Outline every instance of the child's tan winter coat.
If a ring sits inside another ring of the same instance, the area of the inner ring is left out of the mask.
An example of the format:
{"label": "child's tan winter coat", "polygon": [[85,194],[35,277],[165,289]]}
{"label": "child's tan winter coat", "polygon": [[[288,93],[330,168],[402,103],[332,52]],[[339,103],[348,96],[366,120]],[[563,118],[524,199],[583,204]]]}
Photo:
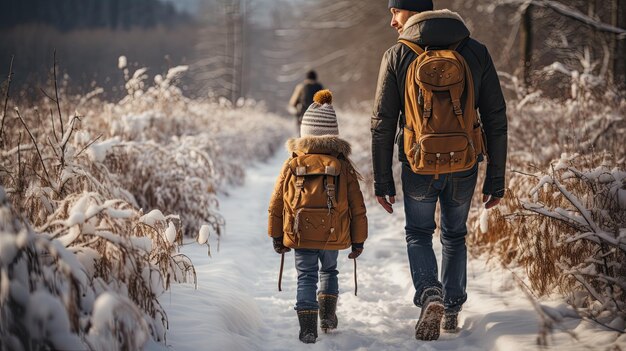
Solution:
{"label": "child's tan winter coat", "polygon": [[[366,211],[356,172],[348,158],[351,152],[350,144],[336,136],[309,136],[290,140],[286,144],[287,150],[295,156],[286,161],[277,180],[270,202],[268,230],[269,236],[276,238],[283,237],[283,245],[292,248],[300,248],[334,250],[349,248],[352,243],[364,243],[368,234]],[[326,205],[327,190],[308,191],[298,190],[297,177],[304,172],[317,172],[336,175],[329,178],[328,182],[337,182],[334,188],[332,204]],[[303,204],[317,204],[310,206],[318,208],[305,208],[299,205],[294,207],[294,203]],[[305,158],[297,157],[307,155]],[[305,161],[306,167],[302,166]]]}

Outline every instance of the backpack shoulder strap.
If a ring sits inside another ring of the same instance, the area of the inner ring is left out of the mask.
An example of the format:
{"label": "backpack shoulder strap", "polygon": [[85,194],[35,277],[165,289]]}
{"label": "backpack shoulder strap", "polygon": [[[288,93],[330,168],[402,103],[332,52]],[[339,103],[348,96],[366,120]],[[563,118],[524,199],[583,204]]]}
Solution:
{"label": "backpack shoulder strap", "polygon": [[294,209],[297,205],[302,195],[302,194],[304,187],[305,178],[306,172],[306,167],[296,167],[295,182],[295,187],[296,193],[293,200],[292,205]]}
{"label": "backpack shoulder strap", "polygon": [[418,45],[412,42],[405,39],[399,39],[398,42],[406,45],[407,46],[418,55],[421,55],[423,52],[424,54],[424,49],[422,48]]}

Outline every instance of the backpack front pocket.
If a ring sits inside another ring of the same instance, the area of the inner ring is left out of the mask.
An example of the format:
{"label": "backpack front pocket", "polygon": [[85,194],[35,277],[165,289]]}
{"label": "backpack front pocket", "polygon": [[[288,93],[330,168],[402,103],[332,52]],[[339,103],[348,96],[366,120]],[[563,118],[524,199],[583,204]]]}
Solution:
{"label": "backpack front pocket", "polygon": [[419,158],[418,168],[423,168],[429,170],[433,170],[437,173],[454,172],[464,169],[474,164],[476,154],[473,146],[466,134],[458,133],[453,134],[431,134],[423,136],[419,141],[419,150],[421,154]]}
{"label": "backpack front pocket", "polygon": [[338,219],[334,209],[329,210],[328,208],[302,208],[297,211],[294,221],[294,232],[298,240],[325,242],[337,242],[337,234],[342,230],[338,225]]}

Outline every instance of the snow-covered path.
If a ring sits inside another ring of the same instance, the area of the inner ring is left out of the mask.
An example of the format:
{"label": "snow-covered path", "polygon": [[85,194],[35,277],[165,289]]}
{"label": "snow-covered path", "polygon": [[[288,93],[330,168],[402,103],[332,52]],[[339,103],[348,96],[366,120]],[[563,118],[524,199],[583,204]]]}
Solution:
{"label": "snow-covered path", "polygon": [[[339,329],[331,334],[321,334],[316,345],[304,345],[298,341],[298,322],[293,306],[295,301],[296,278],[292,252],[286,255],[282,292],[277,292],[277,280],[280,258],[274,251],[266,234],[267,206],[276,176],[287,154],[280,152],[268,162],[249,169],[244,186],[230,190],[230,195],[221,200],[220,208],[226,219],[226,232],[222,238],[218,253],[215,238],[211,239],[212,258],[207,257],[206,248],[192,243],[181,250],[193,260],[198,276],[198,290],[191,284],[174,285],[160,300],[169,317],[168,345],[174,350],[456,350],[536,350],[539,319],[530,303],[519,290],[508,272],[491,268],[482,260],[471,258],[468,267],[468,300],[461,315],[461,332],[453,335],[443,334],[436,342],[420,342],[414,339],[414,326],[420,310],[412,305],[413,289],[408,269],[403,231],[403,209],[396,203],[393,217],[372,205],[367,208],[371,234],[358,261],[359,296],[354,296],[352,261],[347,258],[348,251],[341,252],[339,262],[340,295],[338,309]],[[584,342],[587,346],[607,345],[615,337],[613,333],[595,333],[584,322],[577,326],[573,320],[566,325],[585,335]],[[555,349],[589,349],[563,332],[559,332],[549,339]],[[553,311],[562,314],[568,309],[561,306]],[[435,247],[439,256],[440,244],[435,239]]]}

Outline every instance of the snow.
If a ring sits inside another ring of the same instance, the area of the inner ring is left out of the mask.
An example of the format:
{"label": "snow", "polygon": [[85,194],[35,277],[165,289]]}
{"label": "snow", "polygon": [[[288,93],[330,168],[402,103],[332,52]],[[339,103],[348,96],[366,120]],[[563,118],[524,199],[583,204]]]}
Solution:
{"label": "snow", "polygon": [[[126,342],[126,345],[132,349],[140,349],[149,339],[149,333],[148,326],[142,318],[136,316],[141,315],[141,313],[133,303],[125,297],[108,292],[104,292],[95,301],[92,319],[92,326],[89,332],[88,339],[91,345],[94,345],[96,350],[107,350],[118,349],[122,346],[116,342]],[[130,340],[119,340],[115,336],[110,334],[112,330],[119,329],[131,331],[134,337]],[[163,348],[157,344],[154,344],[154,349]]]}
{"label": "snow", "polygon": [[16,237],[7,235],[0,235],[0,264],[3,266],[8,266],[13,260],[18,250],[16,242]]}
{"label": "snow", "polygon": [[139,221],[150,226],[154,226],[156,222],[163,222],[165,221],[165,217],[161,211],[157,209],[156,209],[143,216],[141,217],[140,217]]}
{"label": "snow", "polygon": [[553,183],[554,181],[551,175],[544,175],[537,184],[529,193],[534,195],[535,194],[537,193],[540,188],[544,187],[544,191],[545,189],[546,191],[545,186]]}
{"label": "snow", "polygon": [[99,143],[95,143],[91,145],[88,149],[88,154],[94,162],[103,162],[105,158],[108,151],[120,142],[119,138],[115,137],[116,138],[109,139]]}
{"label": "snow", "polygon": [[81,233],[81,228],[78,226],[73,226],[69,229],[68,234],[67,234],[60,237],[58,239],[63,245],[67,247],[79,237]]}
{"label": "snow", "polygon": [[[275,178],[287,154],[279,152],[267,164],[248,168],[245,186],[231,190],[229,197],[220,198],[220,209],[226,220],[226,233],[221,237],[220,251],[208,258],[205,249],[198,245],[184,245],[180,250],[194,262],[198,278],[198,289],[191,284],[176,284],[159,299],[169,317],[168,348],[179,350],[414,350],[537,350],[536,340],[541,327],[541,318],[515,282],[510,271],[495,267],[482,258],[470,258],[468,264],[468,300],[460,316],[461,331],[457,334],[443,334],[437,342],[421,342],[414,339],[414,326],[420,311],[411,302],[414,291],[409,272],[404,235],[404,219],[401,201],[395,204],[394,215],[389,215],[373,204],[368,204],[370,236],[358,261],[359,295],[354,295],[352,260],[347,259],[348,251],[341,251],[338,263],[340,291],[338,308],[339,328],[330,334],[321,333],[315,345],[303,345],[298,339],[298,323],[294,307],[297,281],[292,253],[287,253],[281,293],[276,290],[280,257],[273,251],[266,233],[267,207]],[[603,350],[616,341],[615,333],[599,330],[594,323],[579,319],[575,312],[558,298],[540,300],[543,312],[559,320],[554,332],[548,339],[552,350]],[[440,260],[441,245],[436,237],[432,242]],[[564,329],[570,329],[581,342],[577,341]],[[622,338],[622,345],[626,345],[626,338]]]}
{"label": "snow", "polygon": [[189,67],[186,65],[181,65],[172,68],[168,70],[166,77],[166,81],[171,80],[179,76],[183,73],[187,71]]}
{"label": "snow", "polygon": [[85,212],[87,211],[90,201],[90,194],[84,193],[73,205],[69,212],[69,217],[66,222],[66,226],[70,227],[74,225],[83,223],[85,220]]}
{"label": "snow", "polygon": [[120,56],[118,59],[118,67],[119,69],[123,69],[126,68],[127,64],[127,58],[124,56]]}
{"label": "snow", "polygon": [[210,231],[210,227],[206,224],[201,226],[198,237],[198,240],[197,240],[199,244],[206,244],[209,237]]}
{"label": "snow", "polygon": [[488,233],[489,227],[489,215],[488,210],[483,208],[481,211],[479,222],[480,224],[480,231],[485,234]]}
{"label": "snow", "polygon": [[128,218],[132,217],[134,213],[133,210],[127,209],[129,210],[122,210],[110,208],[107,208],[107,211],[108,215],[114,218],[118,218],[122,219],[123,218]]}
{"label": "snow", "polygon": [[172,222],[168,222],[168,227],[165,232],[165,237],[168,241],[170,243],[174,243],[174,242],[176,238],[176,228]]}
{"label": "snow", "polygon": [[64,307],[59,300],[47,292],[40,290],[31,294],[26,308],[25,315],[26,325],[30,326],[29,330],[31,337],[36,340],[50,337],[54,348],[59,350],[82,349],[86,348],[78,337],[70,332],[70,323]]}
{"label": "snow", "polygon": [[130,239],[134,247],[135,247],[148,253],[150,253],[152,249],[152,239],[148,237],[141,237],[131,236]]}
{"label": "snow", "polygon": [[69,250],[75,254],[77,259],[84,268],[89,276],[93,276],[95,271],[95,267],[96,261],[100,258],[100,254],[95,250],[91,248],[87,247],[80,248],[69,248]]}

